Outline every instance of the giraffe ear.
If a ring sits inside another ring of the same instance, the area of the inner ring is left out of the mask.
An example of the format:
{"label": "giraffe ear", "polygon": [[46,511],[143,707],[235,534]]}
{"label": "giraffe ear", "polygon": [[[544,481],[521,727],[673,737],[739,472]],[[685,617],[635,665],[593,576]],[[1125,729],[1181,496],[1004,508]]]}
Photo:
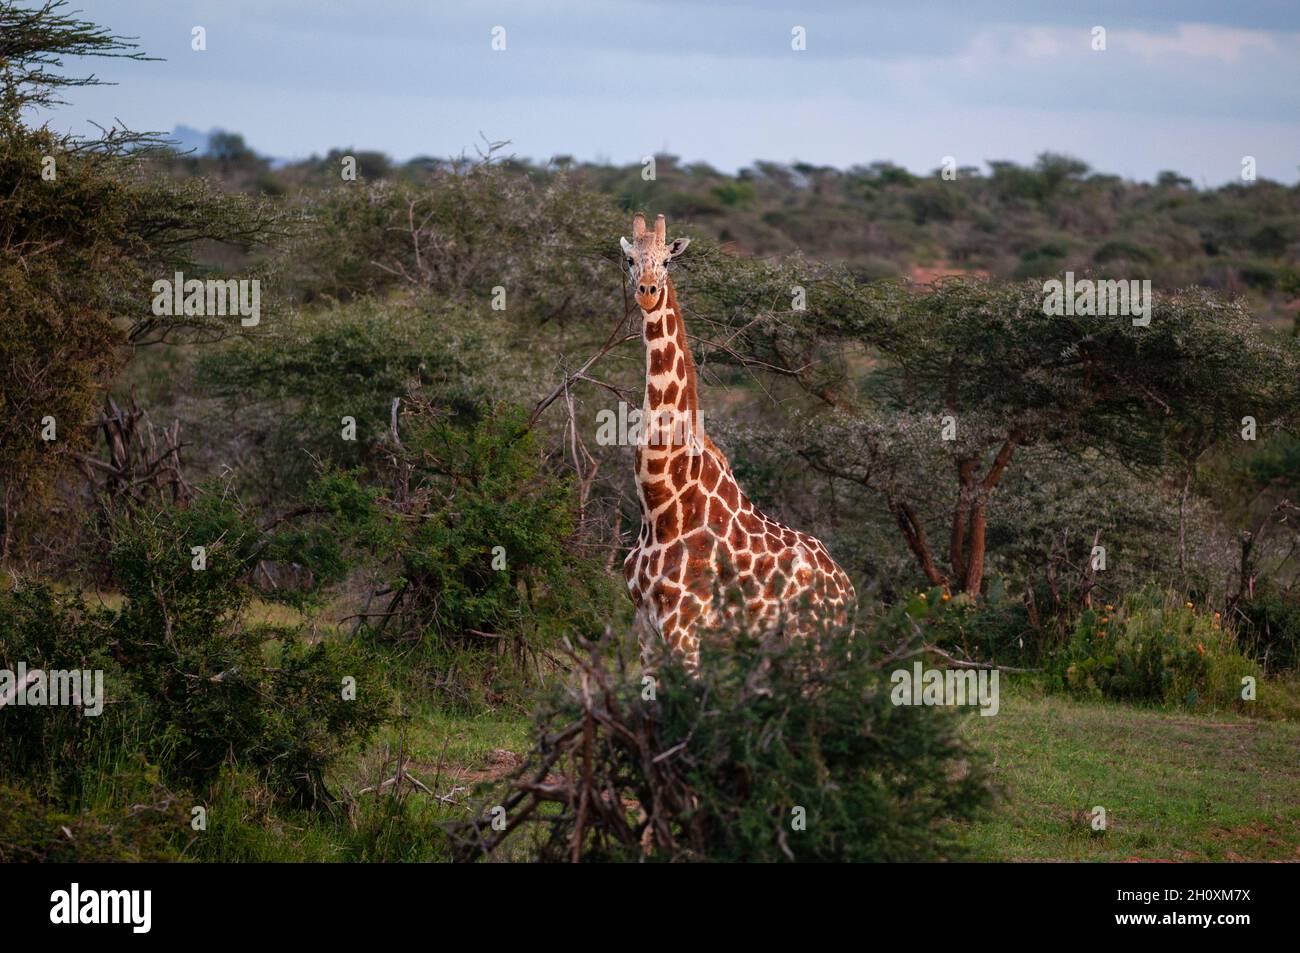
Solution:
{"label": "giraffe ear", "polygon": [[628,255],[631,255],[633,251],[633,245],[624,237],[620,237],[620,246],[624,253]]}
{"label": "giraffe ear", "polygon": [[671,244],[669,248],[669,253],[668,260],[672,260],[677,258],[683,253],[690,242],[690,238],[677,238]]}

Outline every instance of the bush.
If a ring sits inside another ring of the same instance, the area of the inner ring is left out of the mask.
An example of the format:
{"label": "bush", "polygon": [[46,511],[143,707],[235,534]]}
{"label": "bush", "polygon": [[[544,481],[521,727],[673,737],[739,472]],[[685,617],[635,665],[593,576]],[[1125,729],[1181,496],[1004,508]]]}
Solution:
{"label": "bush", "polygon": [[1233,619],[1239,628],[1243,646],[1270,672],[1295,669],[1300,662],[1300,601],[1294,593],[1284,592],[1271,583],[1263,582],[1257,587],[1253,598],[1238,603],[1234,608]]}
{"label": "bush", "polygon": [[[341,575],[346,567],[335,533],[291,528],[269,535],[246,520],[229,498],[210,493],[188,510],[168,510],[149,516],[133,512],[116,523],[109,560],[126,600],[108,630],[109,644],[151,710],[172,753],[169,766],[180,779],[197,784],[211,778],[227,759],[258,766],[306,806],[330,802],[323,778],[326,767],[352,741],[365,737],[384,720],[390,698],[381,672],[359,643],[303,643],[294,627],[245,624],[240,617],[254,592],[247,579],[261,558],[290,558],[315,570],[318,584]],[[310,495],[354,524],[363,517],[352,509],[365,505],[347,493],[347,480],[325,481]],[[206,547],[206,566],[201,572],[192,567],[192,546]],[[343,699],[344,678],[354,679],[355,700]]]}
{"label": "bush", "polygon": [[698,679],[671,658],[659,660],[652,691],[619,660],[611,665],[594,649],[571,654],[579,677],[544,700],[536,720],[537,745],[513,779],[511,794],[487,802],[505,806],[507,831],[496,835],[487,816],[452,828],[461,860],[493,852],[527,819],[541,827],[540,856],[543,860],[624,860],[643,856],[655,860],[751,861],[909,861],[956,856],[951,820],[975,815],[989,800],[982,769],[957,733],[958,718],[952,712],[893,704],[884,649],[913,628],[901,608],[869,630],[828,632],[821,637],[786,641],[780,632],[761,640],[739,635],[705,639]]}
{"label": "bush", "polygon": [[241,863],[434,862],[446,860],[446,835],[438,823],[463,809],[435,798],[412,793],[411,785],[395,785],[380,791],[345,791],[346,810],[333,817],[297,809],[268,787],[259,773],[250,768],[227,764],[205,793],[208,829],[187,847],[186,856],[201,862]]}
{"label": "bush", "polygon": [[[63,87],[99,84],[94,77],[65,76],[60,71],[64,55],[142,57],[129,40],[62,11],[63,3],[24,6],[0,3],[0,179],[6,191],[0,206],[0,300],[3,304],[4,335],[0,336],[0,563],[21,555],[44,524],[51,486],[86,443],[82,425],[90,418],[105,380],[122,365],[128,347],[193,326],[224,334],[227,320],[192,316],[161,320],[151,312],[152,282],[182,269],[193,275],[204,241],[230,242],[247,248],[282,236],[288,223],[266,203],[224,193],[200,179],[177,184],[140,174],[145,160],[158,153],[159,140],[113,126],[94,139],[55,133],[49,123],[29,129],[27,109],[58,105]],[[57,426],[57,440],[39,439],[47,418]],[[39,173],[48,159],[56,163],[52,182]]]}
{"label": "bush", "polygon": [[747,207],[753,204],[756,193],[754,185],[746,182],[729,182],[711,189],[711,194],[726,206],[733,207]]}
{"label": "bush", "polygon": [[442,687],[462,695],[472,686],[466,670],[498,656],[510,656],[519,674],[531,668],[565,633],[598,634],[608,611],[619,605],[616,585],[605,566],[605,553],[580,539],[578,498],[571,480],[552,471],[522,410],[506,405],[484,409],[482,418],[469,427],[459,427],[428,404],[415,399],[405,420],[397,461],[406,475],[393,501],[397,559],[395,593],[373,629],[376,638],[421,645],[425,660],[446,671],[461,668],[460,685],[440,677]]}
{"label": "bush", "polygon": [[79,595],[60,599],[47,585],[0,593],[0,667],[14,672],[21,661],[30,670],[103,670],[105,704],[99,716],[87,716],[79,706],[49,706],[31,707],[10,705],[0,708],[0,773],[9,778],[25,778],[29,790],[59,797],[76,795],[81,775],[97,758],[102,738],[119,736],[135,713],[123,701],[129,692],[124,677],[103,636],[113,620],[113,613],[87,606]]}
{"label": "bush", "polygon": [[[312,226],[282,254],[291,292],[305,302],[329,297],[338,300],[405,287],[415,289],[429,301],[484,305],[498,285],[509,289],[511,313],[530,329],[552,320],[601,320],[616,306],[607,265],[617,252],[609,237],[627,223],[614,204],[567,175],[530,176],[494,157],[476,163],[456,162],[419,177],[422,181],[357,181],[312,193],[304,200]],[[508,256],[490,253],[490,249],[510,249]],[[532,292],[539,286],[549,289],[543,296]]]}
{"label": "bush", "polygon": [[[94,718],[65,705],[0,709],[0,727],[8,743],[0,747],[0,768],[55,804],[93,802],[108,790],[123,790],[108,777],[139,753],[155,765],[162,784],[202,792],[226,763],[252,767],[269,785],[307,807],[333,803],[324,783],[325,772],[347,745],[366,738],[386,717],[391,698],[380,670],[361,644],[330,641],[307,644],[292,626],[248,625],[241,616],[252,598],[251,572],[261,558],[291,558],[314,569],[319,580],[334,578],[345,568],[339,541],[328,526],[260,530],[243,517],[231,499],[211,492],[189,509],[122,512],[113,527],[109,560],[124,600],[117,611],[88,608],[79,595],[61,599],[43,587],[0,594],[0,656],[8,668],[23,660],[30,667],[103,670],[106,695],[104,713]],[[356,523],[358,502],[345,479],[325,479],[308,492],[321,509]],[[208,547],[204,570],[193,568],[192,544]],[[345,679],[355,679],[355,700],[344,697]]]}
{"label": "bush", "polygon": [[950,598],[937,586],[911,600],[914,616],[918,616],[929,643],[970,661],[1004,663],[1016,665],[1031,660],[1036,661],[1042,652],[1041,632],[1031,625],[1025,603],[1004,596],[1002,579],[995,579],[989,585],[989,597],[973,598],[964,594]]}
{"label": "bush", "polygon": [[1079,617],[1068,654],[1061,659],[1059,672],[1066,688],[1077,694],[1186,707],[1246,709],[1241,697],[1243,676],[1263,677],[1261,668],[1242,654],[1232,630],[1222,624],[1220,614],[1199,610],[1171,595],[1147,591],[1131,595],[1120,609],[1085,610]]}
{"label": "bush", "polygon": [[1300,439],[1287,433],[1281,433],[1262,442],[1248,454],[1234,462],[1234,470],[1250,482],[1255,490],[1261,489],[1273,483],[1288,489],[1300,487]]}
{"label": "bush", "polygon": [[[256,335],[239,338],[205,353],[199,360],[197,387],[219,399],[237,424],[239,439],[248,443],[246,473],[269,498],[292,496],[312,472],[313,458],[328,465],[377,471],[384,460],[390,433],[392,400],[415,386],[437,401],[453,419],[474,418],[489,389],[488,382],[476,378],[478,360],[487,361],[493,347],[478,331],[461,329],[464,317],[447,311],[434,312],[396,302],[381,305],[367,300],[298,314]],[[355,440],[340,439],[345,415],[356,422]]]}
{"label": "bush", "polygon": [[1012,277],[1017,280],[1032,278],[1055,276],[1061,272],[1066,256],[1066,250],[1061,244],[1050,243],[1037,248],[1028,250],[1021,254],[1020,259],[1012,273]]}
{"label": "bush", "polygon": [[28,862],[79,863],[121,862],[167,862],[179,859],[172,838],[188,819],[188,811],[174,798],[165,796],[156,803],[134,804],[117,809],[70,813],[51,808],[26,791],[0,782],[0,863]]}
{"label": "bush", "polygon": [[1106,242],[1099,246],[1093,254],[1092,261],[1099,266],[1119,262],[1127,264],[1149,265],[1154,259],[1154,255],[1144,246],[1135,242],[1124,239],[1116,239]]}

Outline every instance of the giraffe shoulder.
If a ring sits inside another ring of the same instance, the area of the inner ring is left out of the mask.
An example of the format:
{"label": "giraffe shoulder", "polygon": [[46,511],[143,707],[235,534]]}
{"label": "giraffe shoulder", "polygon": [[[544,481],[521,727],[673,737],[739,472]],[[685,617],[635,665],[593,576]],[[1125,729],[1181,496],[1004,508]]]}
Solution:
{"label": "giraffe shoulder", "polygon": [[707,434],[703,434],[703,440],[706,447],[713,455],[725,474],[733,477],[731,465],[725,454],[716,445]]}

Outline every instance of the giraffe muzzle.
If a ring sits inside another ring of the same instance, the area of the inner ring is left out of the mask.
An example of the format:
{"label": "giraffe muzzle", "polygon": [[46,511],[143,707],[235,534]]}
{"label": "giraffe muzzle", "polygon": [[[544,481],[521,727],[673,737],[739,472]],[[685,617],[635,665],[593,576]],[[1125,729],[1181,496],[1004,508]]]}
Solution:
{"label": "giraffe muzzle", "polygon": [[647,282],[643,281],[638,284],[635,297],[639,306],[647,312],[653,312],[658,308],[664,291],[664,283],[660,281],[653,281]]}

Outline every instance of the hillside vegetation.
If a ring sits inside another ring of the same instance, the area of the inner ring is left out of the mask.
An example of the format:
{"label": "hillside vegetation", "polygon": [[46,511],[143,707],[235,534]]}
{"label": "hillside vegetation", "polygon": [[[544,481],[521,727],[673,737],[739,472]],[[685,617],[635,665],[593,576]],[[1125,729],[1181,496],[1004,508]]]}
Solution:
{"label": "hillside vegetation", "polygon": [[[1300,704],[1300,508],[1300,188],[1262,181],[1202,190],[1171,171],[1152,184],[1119,181],[1062,155],[919,177],[884,161],[844,170],[760,163],[735,175],[658,156],[652,181],[638,167],[514,160],[500,143],[471,159],[408,161],[350,149],[284,166],[258,156],[235,134],[215,135],[205,156],[176,156],[155,139],[115,128],[90,141],[31,125],[27,106],[56,101],[68,54],[138,56],[141,50],[53,2],[31,10],[1,4],[0,78],[0,288],[0,669],[88,669],[104,675],[105,710],[0,705],[0,860],[133,859],[274,860],[614,859],[781,860],[1293,858],[1299,821],[1293,751]],[[700,376],[706,428],[762,510],[824,540],[859,592],[857,624],[810,641],[712,632],[701,678],[655,656],[648,686],[619,566],[641,523],[629,447],[600,441],[600,415],[640,407],[646,362],[618,251],[634,211],[661,213],[692,242],[674,277]],[[913,662],[1000,673],[1007,699],[996,717],[890,703],[890,673]],[[1045,281],[1065,274],[1152,281],[1151,319],[1044,313]],[[159,309],[156,282],[183,278],[259,282],[259,318]],[[1099,804],[1115,823],[1091,826]]]}

